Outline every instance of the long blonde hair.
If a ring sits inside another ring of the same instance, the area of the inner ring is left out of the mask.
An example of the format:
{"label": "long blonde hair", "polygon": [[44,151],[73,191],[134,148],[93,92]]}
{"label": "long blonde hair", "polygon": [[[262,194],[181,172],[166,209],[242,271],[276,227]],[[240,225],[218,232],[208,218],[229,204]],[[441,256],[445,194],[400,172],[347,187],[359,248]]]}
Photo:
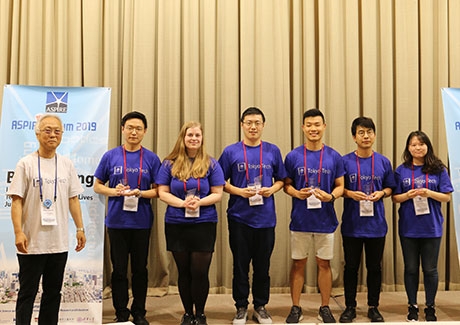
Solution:
{"label": "long blonde hair", "polygon": [[[180,131],[173,150],[167,156],[164,160],[169,160],[172,165],[171,174],[179,180],[184,181],[192,177],[195,178],[200,178],[206,176],[210,165],[210,156],[207,154],[204,143],[204,133],[200,122],[190,121],[183,125]],[[187,154],[184,140],[187,130],[198,126],[202,133],[202,140],[201,145],[194,159],[190,159]]]}

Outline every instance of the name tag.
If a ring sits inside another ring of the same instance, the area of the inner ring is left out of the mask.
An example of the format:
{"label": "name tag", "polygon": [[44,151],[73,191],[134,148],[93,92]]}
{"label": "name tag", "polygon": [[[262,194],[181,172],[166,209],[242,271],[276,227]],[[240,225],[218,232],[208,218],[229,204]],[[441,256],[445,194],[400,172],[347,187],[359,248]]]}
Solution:
{"label": "name tag", "polygon": [[428,198],[419,196],[417,196],[413,198],[413,200],[415,212],[416,215],[420,215],[429,214],[430,212],[428,201]]}

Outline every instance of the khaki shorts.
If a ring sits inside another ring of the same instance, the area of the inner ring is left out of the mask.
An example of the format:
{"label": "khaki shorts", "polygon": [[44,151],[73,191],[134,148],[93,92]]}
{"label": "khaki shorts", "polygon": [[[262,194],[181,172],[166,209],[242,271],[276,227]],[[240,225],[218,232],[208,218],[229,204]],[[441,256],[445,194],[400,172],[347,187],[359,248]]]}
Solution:
{"label": "khaki shorts", "polygon": [[309,252],[312,246],[315,253],[315,256],[321,259],[326,260],[331,260],[333,256],[334,233],[323,233],[301,232],[291,231],[291,258],[295,260],[299,260],[303,259],[308,258]]}

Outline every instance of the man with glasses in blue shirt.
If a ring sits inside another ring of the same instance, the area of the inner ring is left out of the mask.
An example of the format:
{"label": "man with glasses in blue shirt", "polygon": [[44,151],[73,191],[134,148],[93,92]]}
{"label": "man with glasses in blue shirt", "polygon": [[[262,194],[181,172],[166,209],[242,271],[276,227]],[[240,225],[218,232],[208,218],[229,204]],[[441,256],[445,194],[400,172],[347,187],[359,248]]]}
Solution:
{"label": "man with glasses in blue shirt", "polygon": [[231,195],[227,210],[230,246],[233,256],[233,278],[232,293],[237,311],[233,320],[233,324],[246,324],[249,293],[250,289],[248,273],[251,261],[253,268],[252,292],[254,308],[253,319],[262,324],[271,324],[272,320],[265,307],[269,300],[270,286],[270,278],[269,274],[270,258],[274,247],[276,218],[274,194],[282,188],[286,173],[279,148],[275,145],[261,140],[265,119],[263,112],[257,107],[249,107],[243,113],[240,120],[240,124],[243,130],[243,140],[229,146],[225,148],[219,160],[224,173],[224,177],[227,181],[224,190]]}
{"label": "man with glasses in blue shirt", "polygon": [[385,238],[388,228],[385,216],[384,198],[391,196],[392,190],[396,185],[393,170],[389,159],[374,151],[373,147],[376,137],[374,122],[369,117],[358,117],[352,122],[351,131],[353,139],[357,146],[356,150],[343,157],[345,172],[344,206],[341,229],[343,243],[345,263],[344,272],[344,287],[346,308],[340,316],[340,323],[350,323],[356,318],[356,301],[358,274],[362,258],[363,247],[366,257],[368,318],[373,322],[383,322],[384,320],[378,309],[381,285],[381,264],[385,242]]}
{"label": "man with glasses in blue shirt", "polygon": [[[108,151],[103,156],[95,172],[96,181],[94,187],[95,192],[108,197],[108,209],[105,221],[110,241],[110,252],[113,269],[111,278],[112,290],[112,298],[118,322],[127,322],[132,313],[134,324],[139,325],[149,324],[145,317],[146,311],[145,307],[148,283],[147,258],[148,258],[150,234],[153,223],[153,212],[151,206],[151,199],[158,196],[157,190],[154,185],[161,162],[156,154],[142,146],[141,143],[147,131],[147,120],[143,113],[134,111],[126,114],[121,120],[121,129],[124,139],[124,144]],[[129,257],[131,262],[133,300],[130,311],[127,306],[129,298],[127,273]]]}

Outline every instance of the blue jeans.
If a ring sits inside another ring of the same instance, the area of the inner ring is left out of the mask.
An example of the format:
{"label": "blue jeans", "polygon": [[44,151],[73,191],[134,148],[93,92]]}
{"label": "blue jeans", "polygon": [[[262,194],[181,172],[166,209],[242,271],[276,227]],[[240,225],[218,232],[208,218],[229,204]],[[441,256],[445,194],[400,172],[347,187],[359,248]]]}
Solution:
{"label": "blue jeans", "polygon": [[381,266],[385,242],[385,237],[373,238],[365,238],[345,237],[344,235],[343,240],[344,255],[345,259],[344,276],[345,302],[347,307],[356,307],[357,305],[356,299],[358,279],[358,273],[361,262],[362,251],[364,246],[367,275],[367,286],[368,290],[367,299],[368,306],[372,306],[377,307],[379,304],[381,285],[381,279],[382,275]]}
{"label": "blue jeans", "polygon": [[438,286],[438,274],[437,265],[441,241],[441,237],[435,238],[409,238],[400,236],[400,240],[404,259],[404,282],[409,304],[413,305],[417,304],[417,294],[419,283],[419,272],[420,262],[421,260],[424,281],[426,304],[428,306],[433,306],[435,302],[435,298]]}
{"label": "blue jeans", "polygon": [[146,312],[145,306],[148,283],[148,277],[147,262],[149,247],[150,233],[151,229],[118,229],[108,228],[108,232],[110,243],[110,253],[113,269],[111,280],[112,288],[112,301],[118,318],[128,317],[130,312],[127,307],[129,299],[127,271],[128,273],[128,261],[130,256],[132,277],[131,278],[133,301],[131,307],[131,315],[136,315],[145,316]]}
{"label": "blue jeans", "polygon": [[38,291],[40,280],[42,277],[42,293],[40,305],[38,324],[49,325],[58,324],[58,318],[61,299],[61,292],[68,252],[62,252],[64,253],[27,255],[17,254],[19,265],[19,282],[20,286],[16,306],[16,325],[27,325],[31,323],[34,302]]}
{"label": "blue jeans", "polygon": [[252,259],[253,273],[252,290],[254,309],[267,304],[269,300],[270,288],[270,279],[269,272],[271,255],[274,247],[275,235],[274,227],[268,228],[253,228],[241,223],[230,220],[228,220],[229,236],[230,246],[233,256],[233,274],[232,293],[236,308],[248,306],[249,288],[249,268]]}

